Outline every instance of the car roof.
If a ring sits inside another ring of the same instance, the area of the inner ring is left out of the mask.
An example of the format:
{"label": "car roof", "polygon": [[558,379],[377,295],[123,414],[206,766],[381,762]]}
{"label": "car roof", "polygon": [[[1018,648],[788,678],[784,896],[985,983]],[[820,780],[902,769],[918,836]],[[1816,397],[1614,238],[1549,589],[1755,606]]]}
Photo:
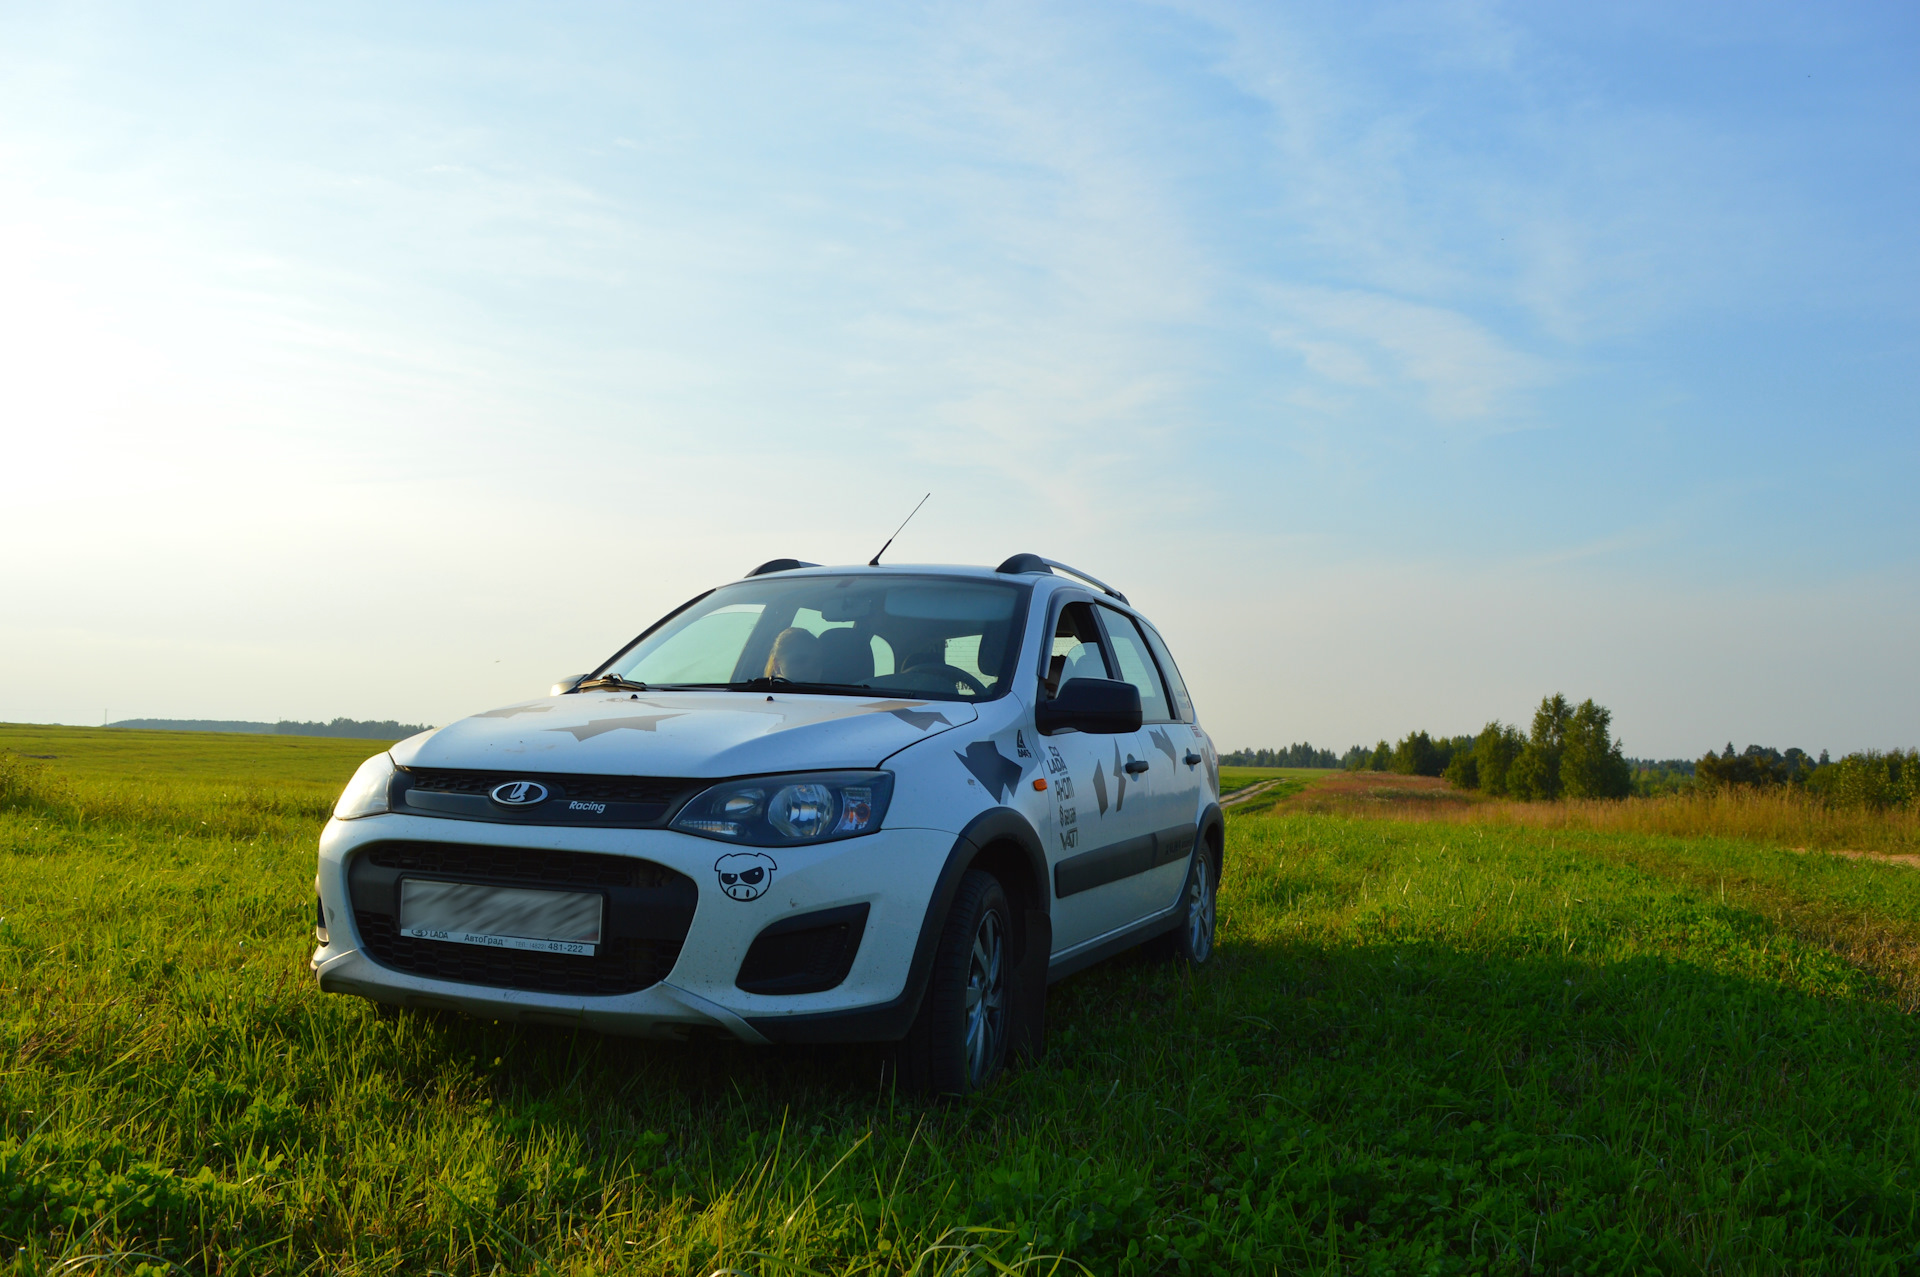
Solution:
{"label": "car roof", "polygon": [[875,566],[867,564],[829,565],[809,565],[769,571],[764,575],[788,575],[797,576],[859,574],[922,575],[947,575],[973,577],[988,579],[1002,579],[1011,574],[999,574],[993,567],[970,565],[942,564],[887,564]]}
{"label": "car roof", "polygon": [[[1022,565],[1022,571],[1007,571],[982,565],[932,564],[872,564],[826,565],[803,564],[795,560],[775,560],[756,569],[744,579],[765,575],[802,576],[866,575],[920,576],[933,575],[1017,584],[1025,581],[1040,589],[1077,588],[1088,590],[1137,615],[1138,611],[1120,592],[1066,565],[1024,555],[1016,558],[1031,561],[1033,566]],[[782,563],[794,565],[789,567],[775,566]]]}

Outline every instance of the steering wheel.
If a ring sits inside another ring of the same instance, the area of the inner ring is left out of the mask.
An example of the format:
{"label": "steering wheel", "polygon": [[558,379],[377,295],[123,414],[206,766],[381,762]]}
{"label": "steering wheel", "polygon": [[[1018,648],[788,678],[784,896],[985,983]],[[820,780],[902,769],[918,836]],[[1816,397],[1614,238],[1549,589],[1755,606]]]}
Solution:
{"label": "steering wheel", "polygon": [[949,664],[931,662],[912,667],[902,672],[909,675],[935,677],[950,679],[957,685],[964,685],[963,690],[970,689],[969,695],[983,696],[987,689],[976,678],[965,671]]}

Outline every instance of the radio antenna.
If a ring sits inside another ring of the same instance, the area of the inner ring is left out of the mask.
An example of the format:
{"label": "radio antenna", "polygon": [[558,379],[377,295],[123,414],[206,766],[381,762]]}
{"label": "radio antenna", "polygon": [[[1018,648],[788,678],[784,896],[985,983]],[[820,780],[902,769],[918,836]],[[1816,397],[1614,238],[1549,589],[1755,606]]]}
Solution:
{"label": "radio antenna", "polygon": [[881,558],[894,540],[931,495],[929,491],[913,509],[892,536],[888,538],[886,542],[870,561],[868,566],[879,566]]}

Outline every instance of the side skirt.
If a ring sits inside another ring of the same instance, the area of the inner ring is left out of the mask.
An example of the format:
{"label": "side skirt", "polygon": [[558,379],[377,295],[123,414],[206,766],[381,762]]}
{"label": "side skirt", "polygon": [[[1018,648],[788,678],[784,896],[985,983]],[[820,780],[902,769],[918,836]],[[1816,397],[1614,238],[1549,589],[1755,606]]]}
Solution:
{"label": "side skirt", "polygon": [[1186,901],[1184,890],[1181,897],[1167,910],[1101,936],[1095,937],[1052,957],[1048,969],[1048,984],[1054,983],[1125,950],[1178,928]]}

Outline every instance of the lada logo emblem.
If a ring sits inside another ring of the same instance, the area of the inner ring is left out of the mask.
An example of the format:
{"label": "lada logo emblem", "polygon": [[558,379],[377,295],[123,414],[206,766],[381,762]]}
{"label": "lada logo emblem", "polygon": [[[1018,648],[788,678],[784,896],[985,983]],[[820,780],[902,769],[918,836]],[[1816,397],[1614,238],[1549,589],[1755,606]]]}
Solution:
{"label": "lada logo emblem", "polygon": [[529,806],[545,801],[549,795],[547,787],[536,782],[522,780],[502,783],[490,790],[490,797],[497,803],[508,806]]}

